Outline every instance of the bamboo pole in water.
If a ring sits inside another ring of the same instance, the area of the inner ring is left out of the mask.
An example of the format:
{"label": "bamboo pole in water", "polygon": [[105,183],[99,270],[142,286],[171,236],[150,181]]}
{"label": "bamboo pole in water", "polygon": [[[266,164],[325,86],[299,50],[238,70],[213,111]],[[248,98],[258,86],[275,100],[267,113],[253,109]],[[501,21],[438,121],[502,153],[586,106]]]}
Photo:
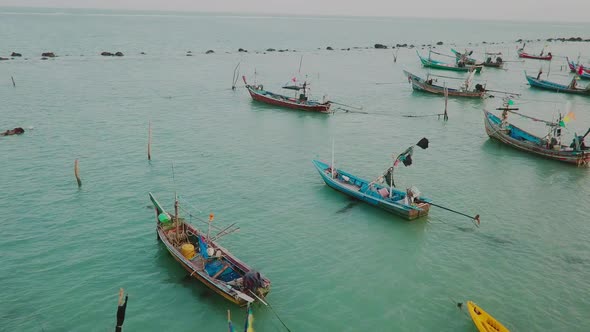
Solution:
{"label": "bamboo pole in water", "polygon": [[13,76],[11,76],[12,81],[13,85],[13,87],[16,87],[15,82]]}
{"label": "bamboo pole in water", "polygon": [[448,120],[447,105],[448,107],[448,89],[445,82],[444,87],[445,105],[444,111],[444,115],[443,120],[446,121]]}
{"label": "bamboo pole in water", "polygon": [[78,187],[81,187],[82,184],[79,173],[79,163],[78,159],[75,159],[75,163],[74,168],[75,176],[77,181]]}
{"label": "bamboo pole in water", "polygon": [[151,160],[151,121],[149,122],[148,131],[148,144],[147,148],[148,160]]}

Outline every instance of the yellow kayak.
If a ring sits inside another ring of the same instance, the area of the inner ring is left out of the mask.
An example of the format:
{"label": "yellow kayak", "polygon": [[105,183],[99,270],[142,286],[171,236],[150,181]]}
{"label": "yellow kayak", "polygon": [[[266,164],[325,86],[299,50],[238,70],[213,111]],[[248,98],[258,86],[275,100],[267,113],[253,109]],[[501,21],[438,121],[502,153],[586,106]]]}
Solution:
{"label": "yellow kayak", "polygon": [[509,332],[509,330],[498,321],[474,303],[470,301],[467,301],[467,305],[469,313],[475,325],[480,332]]}

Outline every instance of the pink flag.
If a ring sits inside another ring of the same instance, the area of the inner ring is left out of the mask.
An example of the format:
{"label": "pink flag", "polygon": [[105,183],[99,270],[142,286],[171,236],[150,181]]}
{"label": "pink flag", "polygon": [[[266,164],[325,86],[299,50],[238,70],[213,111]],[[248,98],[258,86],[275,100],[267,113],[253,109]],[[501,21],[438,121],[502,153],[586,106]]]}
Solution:
{"label": "pink flag", "polygon": [[395,163],[394,161],[394,167],[398,165],[399,163],[399,159],[396,159]]}
{"label": "pink flag", "polygon": [[298,81],[297,80],[296,77],[293,77],[292,80],[294,82]]}
{"label": "pink flag", "polygon": [[582,75],[584,71],[583,65],[579,65],[578,71],[578,75]]}

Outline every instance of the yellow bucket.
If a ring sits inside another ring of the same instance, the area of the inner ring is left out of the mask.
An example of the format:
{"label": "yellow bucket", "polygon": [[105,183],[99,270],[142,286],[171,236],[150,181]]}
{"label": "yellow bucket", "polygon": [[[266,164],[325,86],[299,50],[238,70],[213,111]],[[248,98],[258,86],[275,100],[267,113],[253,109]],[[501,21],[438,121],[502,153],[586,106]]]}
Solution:
{"label": "yellow bucket", "polygon": [[181,252],[184,257],[188,259],[190,259],[194,258],[196,254],[194,245],[193,245],[189,243],[186,243],[181,246]]}

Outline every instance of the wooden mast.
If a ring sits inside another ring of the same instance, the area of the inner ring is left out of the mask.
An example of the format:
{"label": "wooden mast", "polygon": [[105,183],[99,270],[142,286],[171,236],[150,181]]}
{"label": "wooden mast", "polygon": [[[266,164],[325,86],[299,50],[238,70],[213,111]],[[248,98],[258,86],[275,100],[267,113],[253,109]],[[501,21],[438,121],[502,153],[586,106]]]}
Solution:
{"label": "wooden mast", "polygon": [[174,206],[175,214],[174,218],[176,226],[176,232],[175,230],[176,237],[176,241],[178,245],[179,243],[179,221],[178,208],[179,208],[177,196],[175,193],[175,201]]}
{"label": "wooden mast", "polygon": [[331,170],[331,178],[334,179],[335,168],[334,165],[334,148],[335,142],[333,137],[332,144],[332,153]]}

